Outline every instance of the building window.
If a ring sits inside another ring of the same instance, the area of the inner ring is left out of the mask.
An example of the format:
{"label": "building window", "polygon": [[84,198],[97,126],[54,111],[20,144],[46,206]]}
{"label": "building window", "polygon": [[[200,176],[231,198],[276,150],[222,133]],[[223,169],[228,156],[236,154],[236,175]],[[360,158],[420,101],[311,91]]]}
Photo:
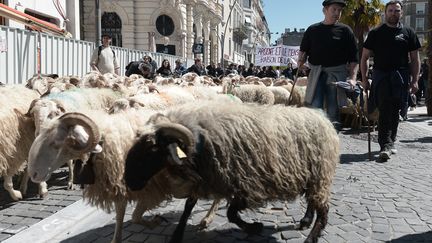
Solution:
{"label": "building window", "polygon": [[424,31],[424,18],[416,18],[416,31]]}
{"label": "building window", "polygon": [[112,45],[122,47],[122,33],[121,35],[122,23],[120,17],[114,12],[104,12],[101,19],[102,34],[109,34],[112,38]]}
{"label": "building window", "polygon": [[416,14],[424,14],[425,12],[425,7],[426,3],[417,3],[415,4],[416,10]]}
{"label": "building window", "polygon": [[156,20],[156,27],[159,33],[164,36],[169,36],[173,33],[175,28],[174,25],[172,18],[166,15],[160,15]]}
{"label": "building window", "polygon": [[247,8],[251,8],[251,0],[243,0],[243,7]]}

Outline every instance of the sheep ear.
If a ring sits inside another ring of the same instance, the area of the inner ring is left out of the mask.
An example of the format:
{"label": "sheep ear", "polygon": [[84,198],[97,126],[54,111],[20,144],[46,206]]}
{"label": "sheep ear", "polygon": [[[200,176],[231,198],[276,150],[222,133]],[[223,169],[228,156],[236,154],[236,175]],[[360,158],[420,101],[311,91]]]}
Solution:
{"label": "sheep ear", "polygon": [[[67,137],[66,140],[68,144],[76,149],[81,149],[85,147],[87,145],[89,137],[88,133],[85,130],[82,126],[78,125],[71,127],[70,129]],[[97,147],[96,145],[95,149]]]}
{"label": "sheep ear", "polygon": [[102,145],[101,147],[98,143],[93,150],[93,151],[90,152],[93,153],[101,153],[103,149],[102,150]]}
{"label": "sheep ear", "polygon": [[177,144],[178,143],[172,143],[168,145],[169,157],[170,161],[177,165],[182,165],[183,163],[182,159],[186,158],[187,157],[185,153],[181,150]]}

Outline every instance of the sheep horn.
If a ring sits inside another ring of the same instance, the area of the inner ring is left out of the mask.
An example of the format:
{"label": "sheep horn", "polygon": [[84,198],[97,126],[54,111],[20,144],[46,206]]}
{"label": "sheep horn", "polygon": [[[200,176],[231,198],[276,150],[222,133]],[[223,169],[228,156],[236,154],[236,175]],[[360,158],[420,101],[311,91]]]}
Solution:
{"label": "sheep horn", "polygon": [[179,139],[184,142],[185,145],[189,152],[195,145],[193,133],[187,128],[184,126],[180,124],[168,122],[162,122],[155,125],[158,132],[162,133],[162,135],[167,136],[172,136]]}
{"label": "sheep horn", "polygon": [[75,112],[68,112],[70,113],[66,113],[59,118],[59,121],[64,124],[68,126],[80,125],[83,126],[86,131],[89,132],[89,137],[88,141],[87,146],[81,149],[79,149],[75,146],[71,144],[72,150],[73,150],[80,153],[86,153],[92,151],[99,142],[100,138],[99,130],[97,126],[92,119],[85,115],[81,113]]}

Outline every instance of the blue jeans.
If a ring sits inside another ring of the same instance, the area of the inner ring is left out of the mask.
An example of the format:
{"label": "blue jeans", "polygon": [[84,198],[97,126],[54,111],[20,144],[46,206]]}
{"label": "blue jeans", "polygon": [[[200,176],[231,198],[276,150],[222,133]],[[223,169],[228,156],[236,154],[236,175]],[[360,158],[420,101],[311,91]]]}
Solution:
{"label": "blue jeans", "polygon": [[323,109],[324,107],[324,100],[326,104],[326,111],[329,118],[331,122],[335,124],[339,122],[339,112],[337,100],[337,94],[336,85],[332,84],[327,84],[326,82],[327,78],[327,74],[324,72],[322,72],[319,78],[313,99],[311,105],[313,107]]}

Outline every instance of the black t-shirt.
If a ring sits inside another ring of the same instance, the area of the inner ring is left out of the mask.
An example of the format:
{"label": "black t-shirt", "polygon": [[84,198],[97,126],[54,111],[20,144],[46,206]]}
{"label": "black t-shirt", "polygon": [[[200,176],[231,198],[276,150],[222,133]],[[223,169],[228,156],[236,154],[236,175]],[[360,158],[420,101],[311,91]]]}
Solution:
{"label": "black t-shirt", "polygon": [[409,52],[419,49],[421,46],[419,41],[413,29],[406,27],[401,27],[393,28],[384,24],[370,31],[363,47],[372,51],[374,58],[374,68],[386,71],[402,68],[408,68],[409,59],[408,56]]}
{"label": "black t-shirt", "polygon": [[321,65],[325,67],[336,66],[352,62],[358,62],[358,54],[356,41],[353,33],[350,27],[341,23],[337,23],[333,25],[326,25],[320,22],[309,26],[304,35],[299,49],[307,54],[309,62],[314,65]]}

